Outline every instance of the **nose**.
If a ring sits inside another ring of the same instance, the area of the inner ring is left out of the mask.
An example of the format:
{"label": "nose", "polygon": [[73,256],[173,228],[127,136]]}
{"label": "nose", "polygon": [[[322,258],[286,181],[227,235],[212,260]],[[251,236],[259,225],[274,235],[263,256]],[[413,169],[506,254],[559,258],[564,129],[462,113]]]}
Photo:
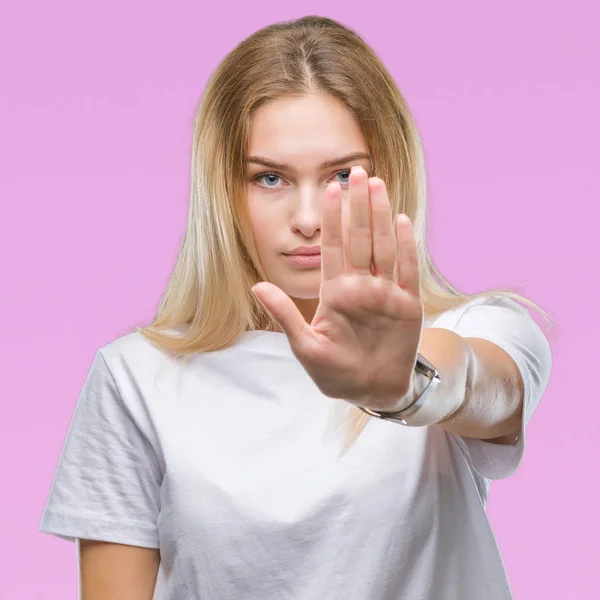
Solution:
{"label": "nose", "polygon": [[312,185],[308,185],[298,189],[295,200],[292,205],[291,226],[293,231],[299,232],[307,238],[312,238],[321,227],[321,215],[324,190]]}

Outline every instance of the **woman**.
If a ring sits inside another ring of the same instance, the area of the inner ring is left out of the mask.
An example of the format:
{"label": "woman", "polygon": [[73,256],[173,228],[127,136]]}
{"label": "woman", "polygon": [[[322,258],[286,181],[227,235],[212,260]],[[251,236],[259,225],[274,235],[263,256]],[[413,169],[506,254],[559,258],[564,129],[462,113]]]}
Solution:
{"label": "woman", "polygon": [[420,137],[402,95],[378,58],[358,35],[333,20],[313,16],[266,27],[242,42],[221,63],[206,88],[195,122],[189,219],[177,264],[154,321],[98,349],[79,398],[39,529],[78,543],[81,585],[84,598],[173,599],[505,599],[513,596],[485,510],[491,481],[513,474],[523,458],[526,426],[546,387],[552,366],[548,340],[519,300],[537,309],[536,304],[504,288],[467,296],[452,288],[436,270],[427,252],[425,170]]}

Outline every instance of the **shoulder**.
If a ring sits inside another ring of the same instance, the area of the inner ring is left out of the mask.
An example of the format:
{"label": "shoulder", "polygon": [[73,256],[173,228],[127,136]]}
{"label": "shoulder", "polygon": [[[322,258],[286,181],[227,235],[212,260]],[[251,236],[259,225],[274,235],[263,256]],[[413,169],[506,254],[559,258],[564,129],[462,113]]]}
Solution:
{"label": "shoulder", "polygon": [[433,322],[429,327],[450,329],[464,338],[479,338],[487,340],[497,345],[510,355],[519,368],[528,388],[534,389],[536,395],[541,395],[549,380],[553,362],[550,341],[540,325],[535,321],[529,310],[510,297],[491,295],[472,299],[456,308],[441,314]]}
{"label": "shoulder", "polygon": [[146,374],[152,374],[166,367],[176,365],[177,359],[166,351],[150,342],[144,335],[137,331],[133,331],[120,336],[97,349],[96,360],[103,362],[110,372],[117,378],[137,379]]}
{"label": "shoulder", "polygon": [[490,295],[471,299],[459,306],[435,316],[428,327],[449,329],[465,338],[479,338],[486,339],[498,345],[512,356],[518,364],[522,361],[524,369],[526,363],[537,371],[544,372],[546,377],[551,368],[552,358],[550,343],[548,337],[526,307],[509,297],[500,295]]}
{"label": "shoulder", "polygon": [[528,310],[512,298],[500,295],[490,295],[486,296],[480,296],[467,300],[458,306],[431,316],[428,321],[428,326],[433,327],[440,327],[454,329],[467,317],[469,321],[478,321],[491,323],[499,319],[502,319],[509,315],[513,318],[517,318],[521,320],[533,320]]}

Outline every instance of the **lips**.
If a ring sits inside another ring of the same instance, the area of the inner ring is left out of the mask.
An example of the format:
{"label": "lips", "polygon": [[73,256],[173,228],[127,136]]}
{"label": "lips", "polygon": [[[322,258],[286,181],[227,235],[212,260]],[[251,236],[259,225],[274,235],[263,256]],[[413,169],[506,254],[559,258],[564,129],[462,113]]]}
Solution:
{"label": "lips", "polygon": [[319,253],[317,254],[284,254],[289,262],[297,266],[303,267],[316,267],[320,266],[321,262],[321,254]]}
{"label": "lips", "polygon": [[301,255],[308,256],[317,255],[321,253],[321,246],[306,247],[308,246],[300,246],[295,249],[289,253],[283,253],[289,256],[294,256]]}

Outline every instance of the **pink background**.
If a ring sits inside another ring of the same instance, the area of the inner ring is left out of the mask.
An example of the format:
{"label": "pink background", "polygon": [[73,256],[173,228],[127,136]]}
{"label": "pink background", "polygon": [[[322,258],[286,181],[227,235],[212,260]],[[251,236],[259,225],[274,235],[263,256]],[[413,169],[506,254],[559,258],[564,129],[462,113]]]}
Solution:
{"label": "pink background", "polygon": [[592,3],[504,2],[495,6],[480,2],[298,3],[294,10],[279,2],[228,3],[112,1],[102,2],[4,0],[0,5],[0,256],[3,282],[2,308],[0,453],[3,465],[0,505],[0,598],[76,598],[77,586],[75,545],[36,531],[77,398],[96,349],[152,316],[174,262],[187,213],[190,144],[194,108],[211,71],[242,38],[268,23],[315,13],[330,16],[356,29],[380,55],[408,100],[424,140],[428,169],[431,248],[438,265],[452,283],[469,292],[493,286],[515,286],[551,312],[560,326],[553,338],[554,368],[549,387],[530,425],[526,458],[515,476],[493,484],[488,511],[517,600],[584,600],[600,597],[597,587],[600,527],[598,489],[598,318],[590,312],[599,306],[598,255],[600,99],[598,15]]}

